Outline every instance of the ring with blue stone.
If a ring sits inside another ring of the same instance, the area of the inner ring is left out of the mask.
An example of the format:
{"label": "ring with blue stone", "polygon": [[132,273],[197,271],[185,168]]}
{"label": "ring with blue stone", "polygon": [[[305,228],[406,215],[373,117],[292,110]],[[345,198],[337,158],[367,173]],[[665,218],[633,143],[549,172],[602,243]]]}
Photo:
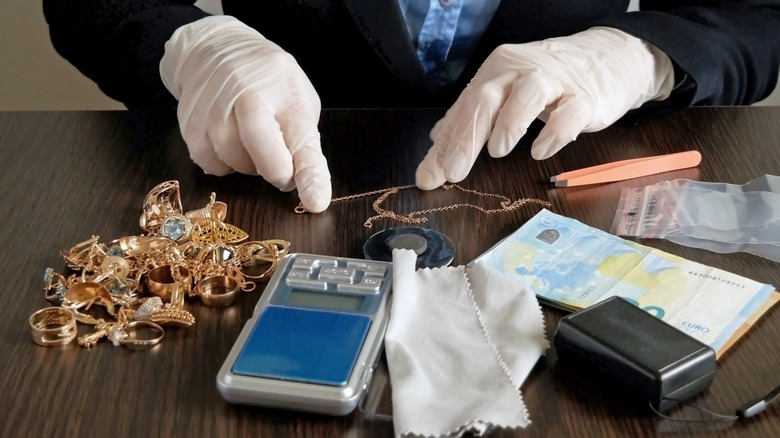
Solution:
{"label": "ring with blue stone", "polygon": [[192,224],[189,218],[181,214],[173,214],[168,216],[163,220],[160,231],[161,235],[179,243],[183,242],[189,239],[192,228]]}

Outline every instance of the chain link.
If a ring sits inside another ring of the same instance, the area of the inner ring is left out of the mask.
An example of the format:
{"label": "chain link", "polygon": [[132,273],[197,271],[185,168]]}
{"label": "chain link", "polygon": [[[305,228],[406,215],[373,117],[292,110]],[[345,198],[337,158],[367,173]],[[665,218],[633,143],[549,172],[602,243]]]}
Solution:
{"label": "chain link", "polygon": [[[404,214],[385,209],[380,206],[387,198],[398,193],[403,190],[415,187],[414,185],[403,185],[356,194],[333,198],[331,203],[356,199],[376,195],[381,195],[372,203],[372,207],[377,214],[368,218],[364,223],[364,227],[372,228],[374,221],[383,218],[394,220],[402,223],[413,224],[425,223],[429,219],[424,215],[461,208],[473,208],[485,214],[492,214],[502,212],[509,212],[529,203],[537,204],[546,207],[551,207],[550,202],[535,198],[521,198],[514,201],[504,195],[480,192],[476,190],[464,188],[457,184],[445,184],[440,187],[446,191],[454,188],[468,194],[472,194],[481,197],[492,197],[500,200],[499,208],[487,208],[471,203],[457,203],[449,205],[414,211]],[[303,205],[295,206],[294,212],[300,214],[308,212]]]}

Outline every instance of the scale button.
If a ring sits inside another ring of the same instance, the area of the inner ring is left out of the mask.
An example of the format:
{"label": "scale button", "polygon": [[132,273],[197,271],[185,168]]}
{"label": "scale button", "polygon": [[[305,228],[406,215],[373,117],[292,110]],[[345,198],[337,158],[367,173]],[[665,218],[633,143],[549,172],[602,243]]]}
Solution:
{"label": "scale button", "polygon": [[385,266],[374,264],[368,264],[365,268],[365,275],[373,277],[384,277],[387,271],[387,267]]}
{"label": "scale button", "polygon": [[363,381],[362,390],[364,391],[368,390],[370,384],[373,377],[373,366],[369,366],[369,367],[364,368],[363,373],[362,373],[359,381]]}
{"label": "scale button", "polygon": [[318,280],[309,278],[309,271],[305,270],[297,269],[291,269],[288,273],[285,279],[285,282],[290,285],[297,286],[321,289],[323,290],[327,288],[327,283],[323,281]]}
{"label": "scale button", "polygon": [[292,265],[292,269],[311,269],[317,266],[336,266],[337,260],[335,259],[318,257],[306,256],[297,256]]}
{"label": "scale button", "polygon": [[361,282],[352,284],[341,283],[337,285],[337,290],[341,292],[352,292],[375,293],[379,293],[382,283],[382,279],[378,278],[370,277],[365,276]]}
{"label": "scale button", "polygon": [[341,281],[351,282],[355,279],[356,270],[353,268],[325,267],[320,270],[318,277],[320,280]]}
{"label": "scale button", "polygon": [[363,271],[365,276],[380,277],[384,277],[388,269],[387,266],[371,262],[357,261],[351,260],[347,262],[347,266],[355,268]]}

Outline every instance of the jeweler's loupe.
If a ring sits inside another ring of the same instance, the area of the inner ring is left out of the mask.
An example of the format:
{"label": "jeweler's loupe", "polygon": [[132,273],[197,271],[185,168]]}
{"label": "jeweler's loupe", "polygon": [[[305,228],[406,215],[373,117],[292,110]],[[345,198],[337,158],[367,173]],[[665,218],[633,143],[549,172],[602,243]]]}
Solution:
{"label": "jeweler's loupe", "polygon": [[454,244],[450,238],[437,231],[422,227],[397,227],[381,231],[371,236],[365,243],[363,247],[364,255],[366,259],[392,262],[392,250],[397,248],[413,250],[417,255],[416,268],[431,268],[447,266],[453,261],[455,249]]}

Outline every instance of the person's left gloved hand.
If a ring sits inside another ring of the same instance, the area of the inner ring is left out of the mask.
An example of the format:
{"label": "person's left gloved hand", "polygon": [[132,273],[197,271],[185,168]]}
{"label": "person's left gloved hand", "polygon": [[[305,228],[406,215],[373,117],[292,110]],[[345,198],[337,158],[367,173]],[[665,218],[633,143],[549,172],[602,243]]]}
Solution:
{"label": "person's left gloved hand", "polygon": [[532,145],[531,154],[537,160],[549,158],[583,132],[596,132],[609,126],[631,109],[637,108],[647,101],[666,99],[674,85],[674,72],[670,58],[656,47],[616,29],[597,27],[569,36],[522,44],[506,44],[499,47],[486,59],[475,76],[453,105],[431,131],[433,145],[416,170],[416,185],[425,191],[436,188],[447,182],[458,182],[466,178],[485,142],[492,157],[503,157],[512,150],[536,118],[547,122]]}

